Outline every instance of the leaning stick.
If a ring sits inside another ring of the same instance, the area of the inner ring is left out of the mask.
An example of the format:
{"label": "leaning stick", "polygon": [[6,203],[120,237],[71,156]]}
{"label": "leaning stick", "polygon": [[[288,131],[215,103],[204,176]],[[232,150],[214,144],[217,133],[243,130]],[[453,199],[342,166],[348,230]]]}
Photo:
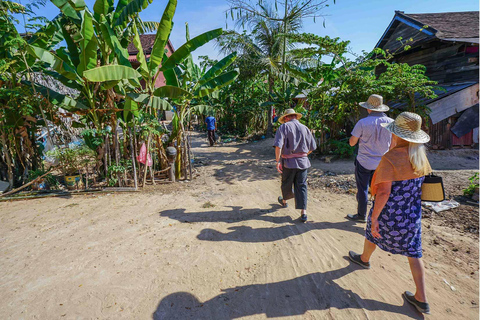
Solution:
{"label": "leaning stick", "polygon": [[30,182],[25,184],[18,188],[10,191],[6,193],[0,194],[0,197],[6,196],[17,192],[22,190],[27,187],[36,182],[47,175],[53,172],[56,168],[55,168],[53,169],[52,169],[48,172],[38,177]]}

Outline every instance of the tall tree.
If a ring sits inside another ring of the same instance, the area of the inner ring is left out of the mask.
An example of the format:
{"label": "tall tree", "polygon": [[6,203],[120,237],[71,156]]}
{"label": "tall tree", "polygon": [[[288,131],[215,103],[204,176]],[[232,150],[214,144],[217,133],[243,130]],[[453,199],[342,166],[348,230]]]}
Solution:
{"label": "tall tree", "polygon": [[[259,59],[265,61],[259,65],[264,65],[264,71],[268,72],[269,90],[272,95],[276,79],[280,78],[282,81],[282,89],[286,92],[288,79],[286,67],[286,63],[288,58],[288,50],[292,48],[292,44],[285,35],[298,33],[302,29],[304,19],[312,17],[315,22],[317,17],[323,17],[321,11],[328,6],[329,0],[229,0],[230,6],[230,18],[235,21],[236,28],[251,28],[253,43],[247,39],[238,39],[240,34],[231,35],[231,41],[226,41],[235,44],[245,45],[250,49],[246,52],[253,52]],[[273,106],[270,107],[267,135],[271,135],[273,126]],[[229,45],[223,46],[225,51],[229,51]]]}

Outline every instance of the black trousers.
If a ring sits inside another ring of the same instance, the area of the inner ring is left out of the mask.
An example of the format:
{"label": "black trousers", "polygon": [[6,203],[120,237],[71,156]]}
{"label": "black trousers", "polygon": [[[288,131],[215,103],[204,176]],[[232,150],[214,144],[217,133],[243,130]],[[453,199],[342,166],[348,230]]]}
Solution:
{"label": "black trousers", "polygon": [[215,130],[207,130],[207,134],[208,140],[210,144],[210,146],[213,146],[216,141],[215,134]]}
{"label": "black trousers", "polygon": [[283,167],[282,180],[281,188],[282,192],[282,196],[284,200],[295,198],[295,209],[306,210],[307,208],[307,169],[291,169]]}
{"label": "black trousers", "polygon": [[357,214],[361,217],[366,217],[368,198],[368,189],[370,185],[375,170],[369,170],[365,168],[355,159],[355,176],[357,188],[357,200],[358,204],[357,209]]}

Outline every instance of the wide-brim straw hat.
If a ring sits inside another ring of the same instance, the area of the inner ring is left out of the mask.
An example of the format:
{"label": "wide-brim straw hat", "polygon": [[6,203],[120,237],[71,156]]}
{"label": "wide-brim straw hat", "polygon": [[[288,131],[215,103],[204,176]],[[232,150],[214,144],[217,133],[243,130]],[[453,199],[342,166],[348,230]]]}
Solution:
{"label": "wide-brim straw hat", "polygon": [[297,116],[297,120],[301,118],[303,114],[295,112],[295,110],[290,108],[291,109],[287,109],[284,113],[278,120],[279,122],[283,124],[284,122],[284,118],[287,116],[291,115],[295,115]]}
{"label": "wide-brim straw hat", "polygon": [[383,104],[383,97],[379,95],[375,94],[371,94],[366,102],[360,102],[359,105],[364,108],[370,110],[378,112],[385,112],[389,110],[390,109],[387,105]]}
{"label": "wide-brim straw hat", "polygon": [[383,127],[395,135],[409,142],[418,143],[425,143],[430,141],[430,137],[425,131],[421,130],[422,118],[417,114],[409,112],[402,112],[393,122],[389,123],[381,123],[382,128]]}

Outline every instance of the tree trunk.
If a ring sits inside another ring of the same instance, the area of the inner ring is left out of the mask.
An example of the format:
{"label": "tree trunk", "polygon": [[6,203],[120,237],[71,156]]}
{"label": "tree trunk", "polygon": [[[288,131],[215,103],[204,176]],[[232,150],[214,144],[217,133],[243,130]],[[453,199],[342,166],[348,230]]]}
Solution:
{"label": "tree trunk", "polygon": [[6,143],[5,134],[2,134],[2,139],[3,151],[4,153],[7,166],[7,170],[8,180],[10,185],[8,189],[5,191],[7,191],[14,187],[13,185],[14,181],[14,179],[12,167],[12,162]]}

